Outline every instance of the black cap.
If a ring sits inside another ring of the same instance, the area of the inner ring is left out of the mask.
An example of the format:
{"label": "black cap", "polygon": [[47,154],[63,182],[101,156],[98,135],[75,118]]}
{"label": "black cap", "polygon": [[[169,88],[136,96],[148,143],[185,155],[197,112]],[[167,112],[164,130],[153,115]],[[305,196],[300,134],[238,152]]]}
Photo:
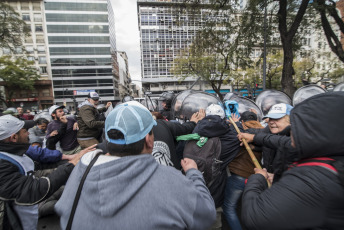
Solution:
{"label": "black cap", "polygon": [[245,112],[241,114],[240,121],[244,121],[244,122],[253,120],[257,121],[257,115],[254,113],[249,111],[245,111]]}

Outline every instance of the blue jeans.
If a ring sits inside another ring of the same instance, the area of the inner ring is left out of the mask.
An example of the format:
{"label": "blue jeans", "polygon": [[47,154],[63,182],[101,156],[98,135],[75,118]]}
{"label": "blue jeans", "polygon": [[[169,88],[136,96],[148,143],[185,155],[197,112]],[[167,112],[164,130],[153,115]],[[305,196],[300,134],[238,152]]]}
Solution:
{"label": "blue jeans", "polygon": [[225,190],[225,194],[223,206],[223,211],[231,230],[242,230],[241,225],[238,217],[236,211],[237,205],[242,195],[245,185],[245,178],[232,173],[227,179]]}

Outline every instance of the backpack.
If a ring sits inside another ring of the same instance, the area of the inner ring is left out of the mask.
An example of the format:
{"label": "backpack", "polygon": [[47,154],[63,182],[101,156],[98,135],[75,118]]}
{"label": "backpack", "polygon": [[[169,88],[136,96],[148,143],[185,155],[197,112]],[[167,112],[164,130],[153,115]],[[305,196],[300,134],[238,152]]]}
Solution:
{"label": "backpack", "polygon": [[315,158],[305,159],[294,163],[290,165],[289,169],[293,167],[312,166],[318,166],[323,167],[327,169],[337,175],[342,186],[344,186],[344,159],[338,159],[326,157],[317,157]]}
{"label": "backpack", "polygon": [[207,140],[205,144],[201,148],[197,144],[198,140],[188,140],[184,148],[183,155],[184,158],[189,158],[194,160],[197,164],[198,170],[202,172],[207,186],[209,188],[218,176],[221,175],[222,170],[221,165],[222,167],[222,161],[220,161],[221,147],[221,142],[219,137],[212,137]]}

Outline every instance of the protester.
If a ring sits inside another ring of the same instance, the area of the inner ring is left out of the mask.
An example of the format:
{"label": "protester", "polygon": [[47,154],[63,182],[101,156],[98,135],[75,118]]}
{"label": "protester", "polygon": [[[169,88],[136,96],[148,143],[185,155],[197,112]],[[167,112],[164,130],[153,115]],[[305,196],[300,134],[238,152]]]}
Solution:
{"label": "protester", "polygon": [[[100,156],[86,177],[71,227],[73,229],[132,229],[195,229],[199,230],[209,228],[215,218],[215,211],[214,202],[205,184],[202,173],[198,171],[196,163],[190,159],[184,159],[181,163],[186,175],[185,177],[176,169],[158,164],[151,154],[154,143],[154,133],[152,129],[156,124],[149,110],[134,102],[126,102],[116,107],[107,117],[105,123],[106,137],[109,153]],[[60,199],[54,207],[60,216],[62,230],[66,228],[80,180],[90,162],[101,149],[84,156],[73,172]]]}
{"label": "protester", "polygon": [[[78,121],[79,129],[77,136],[77,140],[81,147],[82,148],[86,148],[94,144],[98,144],[100,139],[103,132],[104,124],[105,122],[99,120],[100,113],[96,108],[99,102],[99,95],[95,92],[90,92],[88,95],[88,99],[84,102],[79,105],[79,111],[77,121]],[[112,103],[108,102],[105,107],[101,109],[101,112],[105,112]]]}
{"label": "protester", "polygon": [[46,130],[49,123],[50,122],[46,119],[44,118],[40,118],[36,120],[36,126],[33,127],[28,130],[29,134],[30,145],[31,144],[39,144],[40,147],[42,147],[44,139],[46,135]]}
{"label": "protester", "polygon": [[[279,181],[274,183],[269,190],[266,180],[268,176],[266,170],[255,169],[256,174],[249,177],[243,196],[242,217],[243,222],[247,229],[264,229],[268,230],[283,229],[342,229],[344,225],[344,183],[343,179],[344,151],[344,137],[343,133],[344,121],[343,117],[344,111],[344,92],[334,92],[323,94],[318,94],[298,104],[290,113],[292,145],[297,149],[297,161],[289,166],[289,170],[285,171]],[[321,162],[327,159],[327,164]]]}
{"label": "protester", "polygon": [[186,122],[182,124],[176,122],[172,122],[161,119],[156,119],[157,125],[153,127],[154,137],[154,144],[152,154],[159,164],[165,165],[172,166],[179,170],[181,167],[180,161],[182,157],[177,155],[176,150],[176,137],[182,135],[191,134],[195,127],[197,123],[205,117],[205,113],[204,109],[200,109],[197,113],[193,114],[189,122]]}
{"label": "protester", "polygon": [[[254,164],[248,152],[245,147],[241,147],[240,151],[234,159],[229,163],[228,168],[230,172],[230,176],[227,178],[223,206],[223,211],[231,230],[240,230],[242,229],[240,221],[237,214],[237,207],[245,187],[245,181],[250,175],[254,174]],[[256,114],[250,111],[246,111],[242,113],[240,118],[241,124],[244,130],[251,128],[258,129],[264,128],[259,122]],[[253,152],[258,161],[260,161],[263,153],[256,151]],[[232,118],[234,122],[239,121],[238,117],[234,116]],[[239,127],[241,125],[237,123]]]}
{"label": "protester", "polygon": [[55,149],[54,145],[59,141],[63,154],[69,155],[77,153],[81,150],[77,140],[77,129],[78,129],[76,120],[72,116],[68,117],[65,117],[64,106],[53,105],[49,109],[49,113],[54,121],[48,124],[47,132],[46,136],[47,140],[47,148],[51,149]]}
{"label": "protester", "polygon": [[25,230],[37,229],[38,213],[38,208],[37,204],[47,198],[52,194],[67,181],[69,175],[83,154],[92,149],[88,149],[77,155],[67,163],[60,166],[50,174],[44,177],[38,177],[33,175],[35,168],[34,161],[25,154],[30,146],[28,138],[27,123],[10,115],[0,117],[0,195],[0,199],[4,206],[5,213],[1,222],[4,229],[16,229],[21,228]]}
{"label": "protester", "polygon": [[24,111],[22,107],[17,107],[17,117],[22,120],[33,120],[34,116],[29,113],[24,113]]}
{"label": "protester", "polygon": [[222,107],[215,104],[210,104],[206,109],[206,114],[205,118],[198,122],[193,132],[195,135],[196,133],[200,136],[210,138],[215,137],[219,137],[221,146],[221,151],[219,159],[216,159],[220,165],[220,171],[216,172],[216,176],[212,182],[208,184],[208,188],[214,200],[217,210],[217,214],[216,221],[212,227],[212,229],[220,229],[222,226],[221,220],[222,210],[222,206],[224,198],[224,193],[226,184],[226,180],[227,176],[226,168],[230,162],[234,159],[238,152],[240,148],[240,143],[237,138],[237,134],[232,124],[230,127],[225,118],[225,113]]}
{"label": "protester", "polygon": [[[279,166],[285,165],[289,162],[290,163],[293,161],[296,153],[294,148],[291,146],[290,131],[290,120],[289,115],[293,107],[287,104],[282,103],[273,105],[268,113],[263,119],[268,118],[268,126],[263,129],[249,129],[248,132],[252,134],[242,133],[239,135],[239,139],[245,138],[248,143],[252,143],[256,145],[262,147],[263,161],[263,167],[267,169],[268,172],[274,174],[274,180],[277,181],[285,169],[284,170]],[[256,150],[260,150],[258,147]]]}

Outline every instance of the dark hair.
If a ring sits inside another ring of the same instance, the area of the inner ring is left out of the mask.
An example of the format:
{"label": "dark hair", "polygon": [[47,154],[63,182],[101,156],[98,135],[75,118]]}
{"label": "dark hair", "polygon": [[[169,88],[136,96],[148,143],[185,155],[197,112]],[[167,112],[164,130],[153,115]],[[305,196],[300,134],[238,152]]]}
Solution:
{"label": "dark hair", "polygon": [[[123,144],[123,145],[107,142],[107,148],[110,155],[120,156],[121,157],[126,156],[139,155],[142,151],[144,147],[145,139],[146,138],[144,138],[139,141],[131,144]],[[107,132],[108,137],[111,139],[116,139],[114,140],[120,139],[124,139],[124,136],[122,132],[118,130],[112,129]],[[150,136],[152,133],[152,129],[149,133]]]}
{"label": "dark hair", "polygon": [[44,118],[40,118],[36,120],[36,124],[38,125],[47,124],[50,122],[46,119]]}

